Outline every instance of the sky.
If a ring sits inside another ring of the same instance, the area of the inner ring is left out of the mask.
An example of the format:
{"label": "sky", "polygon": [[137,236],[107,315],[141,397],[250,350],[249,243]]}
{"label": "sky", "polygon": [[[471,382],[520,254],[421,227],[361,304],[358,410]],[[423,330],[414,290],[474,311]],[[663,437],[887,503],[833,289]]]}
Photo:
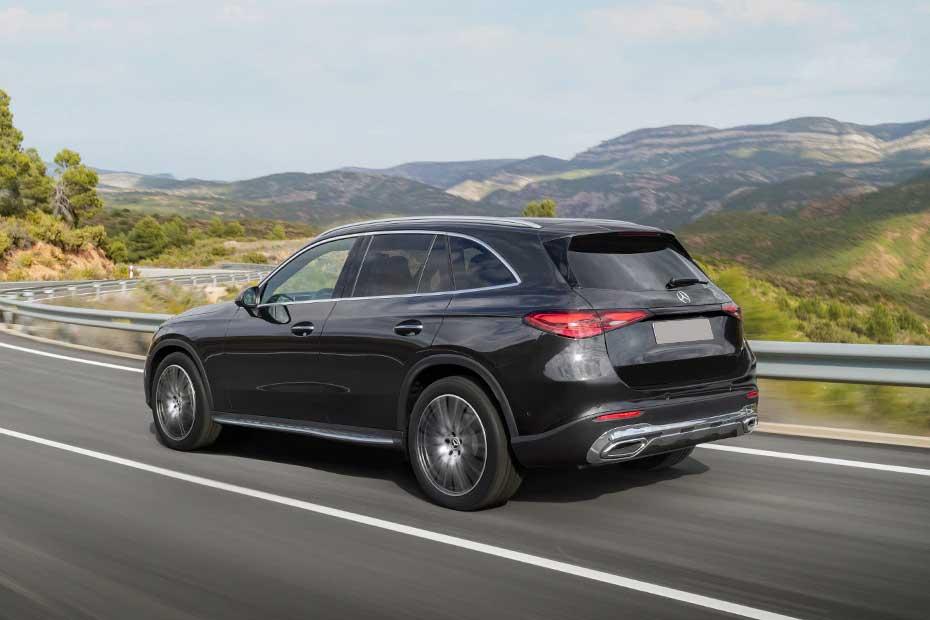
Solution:
{"label": "sky", "polygon": [[12,98],[16,124],[48,160],[63,146],[78,150],[87,162],[100,168],[213,179],[239,179],[286,171],[322,171],[348,165],[382,167],[409,161],[521,157],[542,154],[566,157],[633,129],[671,124],[706,124],[720,127],[771,122],[799,116],[827,116],[858,123],[900,122],[930,118],[930,0],[861,1],[791,0],[624,1],[552,0],[261,0],[87,0],[67,2],[0,0],[0,85]]}

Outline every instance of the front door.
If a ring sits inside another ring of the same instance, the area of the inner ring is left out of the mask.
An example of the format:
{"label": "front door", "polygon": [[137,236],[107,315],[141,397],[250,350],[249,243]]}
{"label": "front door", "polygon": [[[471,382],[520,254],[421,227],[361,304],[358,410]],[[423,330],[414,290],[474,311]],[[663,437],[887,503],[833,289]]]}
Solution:
{"label": "front door", "polygon": [[251,311],[240,308],[229,324],[221,365],[226,397],[225,412],[325,422],[327,414],[323,403],[334,386],[322,379],[319,351],[320,336],[347,277],[349,258],[362,238],[345,238],[313,246],[290,260],[263,285],[258,309]]}

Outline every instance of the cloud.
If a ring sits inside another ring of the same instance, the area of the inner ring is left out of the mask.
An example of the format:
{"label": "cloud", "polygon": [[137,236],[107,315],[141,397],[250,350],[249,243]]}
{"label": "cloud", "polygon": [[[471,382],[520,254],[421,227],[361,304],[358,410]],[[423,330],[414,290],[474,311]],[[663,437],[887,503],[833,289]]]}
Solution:
{"label": "cloud", "polygon": [[0,39],[39,35],[53,34],[67,31],[69,27],[69,15],[65,12],[60,11],[45,13],[33,13],[21,7],[12,7],[0,11]]}
{"label": "cloud", "polygon": [[627,37],[642,39],[650,39],[672,37],[702,35],[717,29],[717,19],[705,9],[677,4],[658,3],[633,7],[620,7],[591,10],[585,16],[589,24],[599,29],[607,29]]}
{"label": "cloud", "polygon": [[248,3],[230,3],[224,4],[221,8],[218,16],[220,21],[232,23],[254,23],[264,20],[264,14],[254,2]]}
{"label": "cloud", "polygon": [[770,25],[792,25],[821,24],[828,19],[838,20],[841,16],[833,7],[806,0],[717,0],[708,3],[672,2],[661,0],[650,4],[595,9],[587,12],[584,17],[589,26],[601,30],[607,30],[632,39],[660,39],[693,38],[716,34],[737,28],[754,27]]}

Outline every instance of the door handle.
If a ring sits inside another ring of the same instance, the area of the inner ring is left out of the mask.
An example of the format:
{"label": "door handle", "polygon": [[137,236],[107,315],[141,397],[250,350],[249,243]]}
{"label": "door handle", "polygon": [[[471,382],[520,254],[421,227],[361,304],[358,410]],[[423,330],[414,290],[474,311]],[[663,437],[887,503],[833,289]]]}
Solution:
{"label": "door handle", "polygon": [[309,322],[303,322],[295,324],[291,327],[291,331],[294,335],[302,337],[310,336],[314,330],[314,325]]}
{"label": "door handle", "polygon": [[420,334],[423,329],[423,324],[418,320],[412,319],[399,322],[394,328],[395,333],[402,336],[411,336]]}

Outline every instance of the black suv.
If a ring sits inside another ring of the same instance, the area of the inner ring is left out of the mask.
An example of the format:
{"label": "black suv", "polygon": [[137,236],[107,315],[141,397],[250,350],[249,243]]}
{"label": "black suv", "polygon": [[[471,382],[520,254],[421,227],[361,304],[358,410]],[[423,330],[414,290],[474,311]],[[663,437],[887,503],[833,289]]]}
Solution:
{"label": "black suv", "polygon": [[166,322],[155,334],[145,367],[145,392],[160,440],[174,449],[191,450],[211,444],[225,424],[276,430],[405,451],[423,491],[438,504],[469,511],[505,502],[519,488],[523,468],[546,466],[595,466],[628,461],[635,467],[664,468],[683,460],[696,444],[751,432],[756,423],[755,358],[743,338],[740,308],[704,274],[670,232],[619,221],[466,217],[424,217],[383,220],[338,227],[316,238],[255,286],[242,292],[236,302],[193,309]]}

